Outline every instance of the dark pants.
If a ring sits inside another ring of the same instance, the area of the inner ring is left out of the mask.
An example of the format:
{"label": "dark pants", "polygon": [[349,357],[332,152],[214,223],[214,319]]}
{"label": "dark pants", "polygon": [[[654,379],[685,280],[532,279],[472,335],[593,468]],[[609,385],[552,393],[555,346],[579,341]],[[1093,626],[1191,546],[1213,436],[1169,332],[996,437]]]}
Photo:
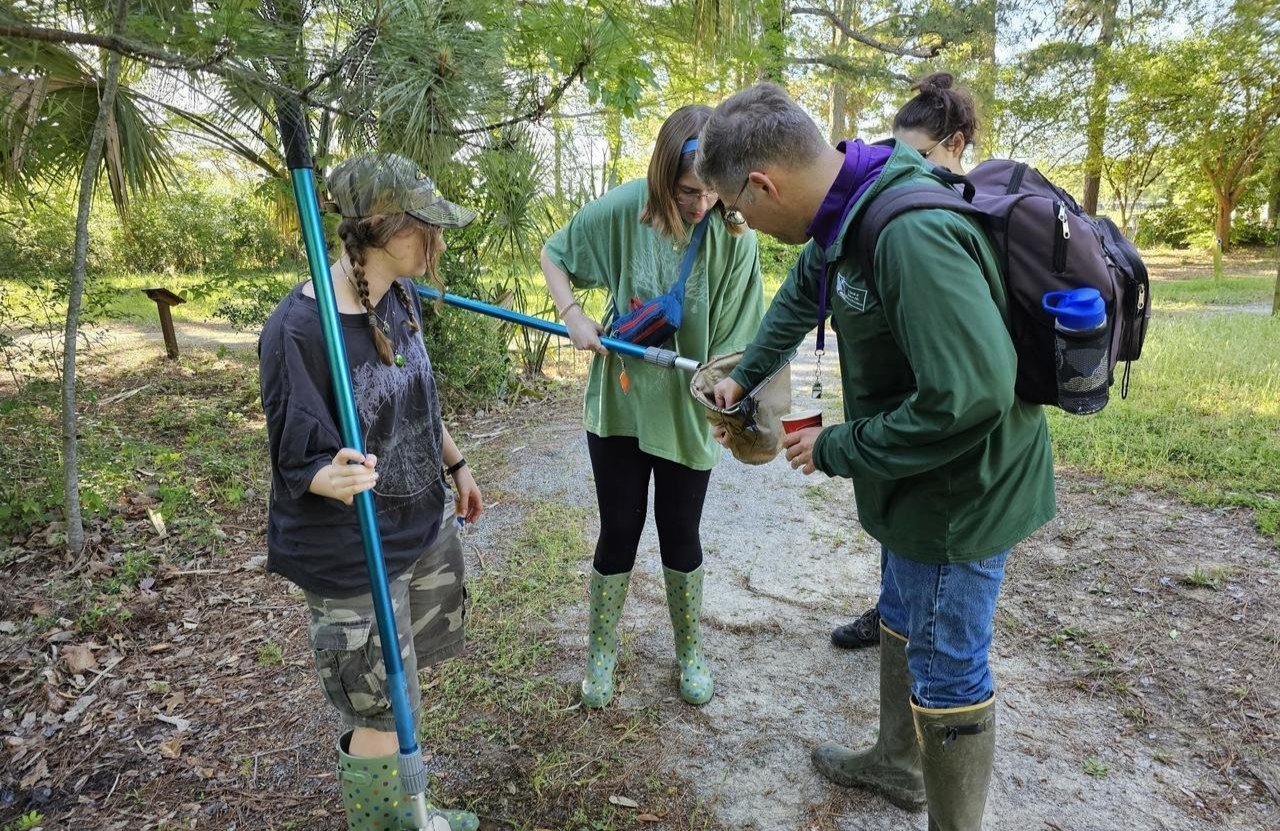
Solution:
{"label": "dark pants", "polygon": [[690,573],[702,564],[699,528],[710,472],[697,470],[642,452],[637,439],[630,437],[600,437],[588,432],[587,442],[595,480],[601,527],[593,567],[604,576],[632,571],[647,514],[649,481],[652,473],[654,484],[654,509],[663,565],[675,571]]}

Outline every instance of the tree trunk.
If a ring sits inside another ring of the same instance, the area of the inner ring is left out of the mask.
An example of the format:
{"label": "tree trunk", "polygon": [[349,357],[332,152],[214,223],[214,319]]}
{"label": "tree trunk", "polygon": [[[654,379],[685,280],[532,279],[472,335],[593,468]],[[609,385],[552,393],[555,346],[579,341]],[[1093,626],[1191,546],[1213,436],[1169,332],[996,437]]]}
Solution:
{"label": "tree trunk", "polygon": [[[849,136],[848,123],[848,82],[833,68],[830,89],[830,143],[834,145]],[[847,38],[841,30],[835,29],[832,36],[832,53],[843,57],[847,52]],[[837,7],[837,12],[842,22],[849,25],[853,11],[853,0],[841,0]]]}
{"label": "tree trunk", "polygon": [[1280,242],[1278,242],[1276,248],[1276,256],[1277,268],[1275,288],[1273,296],[1273,301],[1272,316],[1280,316]]}
{"label": "tree trunk", "polygon": [[1084,167],[1085,174],[1082,207],[1089,215],[1097,212],[1101,180],[1110,87],[1109,53],[1115,34],[1118,0],[1103,0],[1101,11],[1101,29],[1097,43],[1093,67],[1094,73],[1087,104],[1087,123],[1086,130],[1087,146]]}
{"label": "tree trunk", "polygon": [[978,117],[979,129],[973,143],[974,160],[979,162],[989,157],[990,153],[983,130],[989,128],[995,108],[997,71],[998,67],[996,53],[998,0],[982,0],[980,5],[981,25],[978,74],[973,89],[978,105]]}
{"label": "tree trunk", "polygon": [[[76,353],[87,263],[89,228],[89,215],[102,156],[107,126],[115,102],[122,62],[120,53],[112,51],[108,57],[104,83],[99,101],[99,110],[93,127],[80,178],[74,248],[74,256],[65,326],[62,377],[62,423],[65,517],[68,549],[77,554],[84,549],[85,536],[81,511],[78,471],[78,420],[76,408]],[[128,0],[119,0],[112,30],[117,35],[123,29]]]}
{"label": "tree trunk", "polygon": [[563,172],[563,137],[558,107],[557,112],[552,115],[551,123],[553,132],[554,192],[557,205],[562,205],[564,201]]}
{"label": "tree trunk", "polygon": [[1224,253],[1230,250],[1230,235],[1234,205],[1227,196],[1215,194],[1215,233],[1220,244],[1220,248]]}
{"label": "tree trunk", "polygon": [[1280,229],[1280,157],[1273,162],[1272,174],[1268,192],[1268,224],[1271,229]]}
{"label": "tree trunk", "polygon": [[784,86],[784,69],[786,64],[785,9],[784,0],[768,0],[761,4],[761,23],[762,35],[760,43],[764,50],[764,56],[758,70],[758,80],[767,80]]}
{"label": "tree trunk", "polygon": [[833,146],[845,138],[847,92],[838,75],[831,80],[830,101],[830,142]]}

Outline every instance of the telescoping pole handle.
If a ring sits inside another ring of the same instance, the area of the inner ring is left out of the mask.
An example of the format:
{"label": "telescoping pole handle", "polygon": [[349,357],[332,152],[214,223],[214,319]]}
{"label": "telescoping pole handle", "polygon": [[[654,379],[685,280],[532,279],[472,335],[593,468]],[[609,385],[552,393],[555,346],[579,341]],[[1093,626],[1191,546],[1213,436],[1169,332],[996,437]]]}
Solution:
{"label": "telescoping pole handle", "polygon": [[[276,100],[277,117],[288,164],[313,286],[315,290],[343,445],[364,454],[364,442],[357,414],[348,361],[341,331],[321,222],[305,118],[298,98],[281,94]],[[427,778],[417,738],[408,684],[418,682],[405,676],[378,527],[372,490],[354,495],[382,652],[387,696],[392,706],[399,749],[399,780],[409,800],[417,829],[433,828],[425,797]]]}
{"label": "telescoping pole handle", "polygon": [[[418,295],[433,301],[441,300],[448,305],[568,339],[569,335],[566,325],[506,309],[502,307],[459,295],[441,292],[433,287],[417,286]],[[601,337],[601,344],[609,351],[628,357],[634,357],[664,368],[672,368],[695,373],[701,366],[699,362],[682,356],[671,350],[654,347],[645,347],[615,338]]]}

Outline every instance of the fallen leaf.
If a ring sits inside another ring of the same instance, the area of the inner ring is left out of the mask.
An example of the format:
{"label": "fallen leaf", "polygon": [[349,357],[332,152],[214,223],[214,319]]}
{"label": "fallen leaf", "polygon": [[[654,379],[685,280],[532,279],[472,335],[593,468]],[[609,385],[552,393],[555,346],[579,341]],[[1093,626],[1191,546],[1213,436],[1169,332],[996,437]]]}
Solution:
{"label": "fallen leaf", "polygon": [[176,727],[179,732],[184,732],[190,728],[191,724],[190,720],[181,717],[158,714],[155,716],[158,720]]}
{"label": "fallen leaf", "polygon": [[154,644],[146,648],[145,652],[152,654],[164,651],[170,649],[173,645],[168,642],[161,642],[163,643]]}
{"label": "fallen leaf", "polygon": [[18,626],[14,621],[0,621],[0,633],[7,634],[13,634],[17,632]]}
{"label": "fallen leaf", "polygon": [[32,788],[35,784],[48,778],[49,774],[47,761],[42,758],[32,769],[19,783],[20,787],[24,790]]}
{"label": "fallen leaf", "polygon": [[97,667],[98,662],[96,657],[88,646],[83,644],[76,644],[63,648],[62,653],[62,658],[68,669],[74,674],[80,674]]}
{"label": "fallen leaf", "polygon": [[88,694],[80,697],[75,703],[62,717],[64,722],[70,724],[77,720],[83,713],[97,698],[97,694]]}
{"label": "fallen leaf", "polygon": [[150,590],[155,584],[155,578],[149,576],[142,579],[139,583],[139,588],[143,590]]}
{"label": "fallen leaf", "polygon": [[181,754],[181,747],[182,741],[180,735],[176,735],[166,741],[162,742],[158,745],[158,749],[162,757],[169,759],[177,759]]}
{"label": "fallen leaf", "polygon": [[159,511],[153,508],[148,507],[147,512],[149,518],[159,538],[163,539],[168,536],[167,531],[163,517]]}
{"label": "fallen leaf", "polygon": [[651,813],[642,813],[636,816],[636,819],[641,822],[653,823],[662,822],[661,818]]}
{"label": "fallen leaf", "polygon": [[639,809],[639,803],[627,797],[623,796],[611,795],[608,799],[609,803],[619,806],[634,809]]}
{"label": "fallen leaf", "polygon": [[185,695],[180,691],[174,693],[163,700],[162,705],[165,709],[166,713],[171,714],[177,707],[186,703]]}

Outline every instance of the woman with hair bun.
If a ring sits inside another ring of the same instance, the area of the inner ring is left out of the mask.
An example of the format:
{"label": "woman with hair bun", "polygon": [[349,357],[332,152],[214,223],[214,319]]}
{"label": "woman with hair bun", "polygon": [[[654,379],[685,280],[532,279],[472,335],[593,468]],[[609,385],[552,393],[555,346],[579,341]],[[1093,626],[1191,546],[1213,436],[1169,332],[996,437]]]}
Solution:
{"label": "woman with hair bun", "polygon": [[974,98],[965,88],[955,87],[953,75],[945,72],[937,72],[924,77],[910,88],[918,93],[898,110],[893,123],[894,138],[913,147],[927,160],[958,173],[963,173],[962,154],[973,143],[978,126]]}

